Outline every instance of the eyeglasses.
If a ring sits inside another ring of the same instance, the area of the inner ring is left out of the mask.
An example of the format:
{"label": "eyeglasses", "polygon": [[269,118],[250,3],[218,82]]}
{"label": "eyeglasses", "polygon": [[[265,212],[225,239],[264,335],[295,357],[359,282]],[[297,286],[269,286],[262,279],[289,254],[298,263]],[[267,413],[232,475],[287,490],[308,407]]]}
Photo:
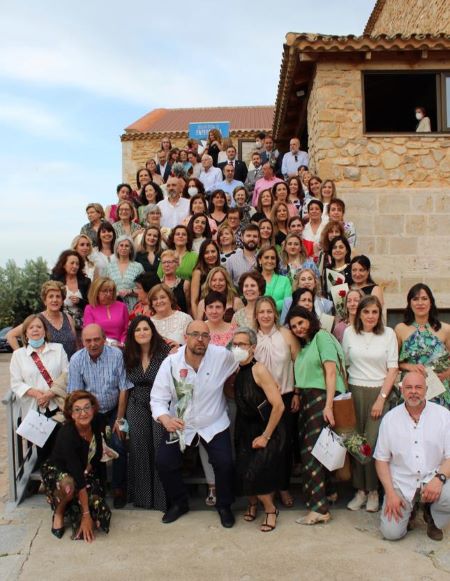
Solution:
{"label": "eyeglasses", "polygon": [[82,408],[78,407],[74,407],[72,410],[72,413],[75,414],[79,415],[83,413],[89,413],[93,407],[92,405],[86,405],[86,406]]}
{"label": "eyeglasses", "polygon": [[197,340],[202,339],[200,340],[206,341],[210,340],[210,334],[208,333],[190,332],[191,333],[186,333],[186,335],[191,337]]}
{"label": "eyeglasses", "polygon": [[247,347],[251,346],[250,343],[239,343],[233,342],[232,345],[234,347],[244,348]]}

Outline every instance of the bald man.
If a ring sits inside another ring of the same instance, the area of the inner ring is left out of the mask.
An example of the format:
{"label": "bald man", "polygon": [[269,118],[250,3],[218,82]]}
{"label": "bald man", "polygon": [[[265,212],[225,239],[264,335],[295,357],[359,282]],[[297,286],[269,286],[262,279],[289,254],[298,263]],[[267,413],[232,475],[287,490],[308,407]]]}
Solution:
{"label": "bald man", "polygon": [[89,324],[83,329],[82,340],[84,348],[76,352],[72,357],[69,364],[69,374],[67,391],[70,393],[79,389],[83,389],[95,395],[99,402],[99,418],[106,425],[110,425],[112,432],[111,447],[119,453],[119,458],[113,462],[112,484],[115,508],[122,508],[126,505],[127,455],[124,443],[125,433],[120,430],[120,420],[124,418],[127,404],[128,391],[134,385],[127,379],[124,366],[122,353],[118,348],[106,345],[105,335],[101,327],[96,324]]}
{"label": "bald man", "polygon": [[223,389],[225,381],[239,367],[231,352],[224,348],[210,344],[210,334],[208,326],[202,321],[193,321],[188,325],[185,335],[185,345],[164,360],[157,374],[151,393],[151,406],[153,418],[162,424],[166,432],[157,454],[156,466],[167,497],[168,508],[161,521],[166,524],[173,522],[188,511],[188,493],[181,474],[182,454],[186,446],[196,446],[201,442],[206,449],[215,474],[217,499],[216,506],[222,525],[227,528],[233,527],[235,520],[230,506],[234,500],[232,488],[233,474],[232,450],[229,429],[229,421]]}
{"label": "bald man", "polygon": [[381,532],[387,540],[399,540],[414,527],[416,507],[420,501],[424,504],[424,519],[427,524],[427,534],[432,540],[439,541],[443,538],[442,530],[450,521],[450,485],[448,481],[450,474],[450,412],[446,408],[426,400],[426,379],[420,372],[408,372],[403,379],[401,389],[404,402],[386,414],[381,423],[375,453],[377,474],[385,490],[385,496],[381,516]]}

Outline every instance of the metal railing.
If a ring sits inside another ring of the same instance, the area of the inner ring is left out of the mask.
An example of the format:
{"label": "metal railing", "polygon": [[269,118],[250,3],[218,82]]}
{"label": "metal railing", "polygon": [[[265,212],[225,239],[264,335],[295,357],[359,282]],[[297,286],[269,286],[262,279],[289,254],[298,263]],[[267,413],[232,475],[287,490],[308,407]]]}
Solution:
{"label": "metal railing", "polygon": [[20,503],[25,495],[29,481],[32,478],[33,468],[36,462],[37,454],[35,446],[17,434],[16,431],[22,420],[22,413],[20,401],[10,389],[2,401],[6,408],[7,449],[9,481],[9,500],[17,504]]}

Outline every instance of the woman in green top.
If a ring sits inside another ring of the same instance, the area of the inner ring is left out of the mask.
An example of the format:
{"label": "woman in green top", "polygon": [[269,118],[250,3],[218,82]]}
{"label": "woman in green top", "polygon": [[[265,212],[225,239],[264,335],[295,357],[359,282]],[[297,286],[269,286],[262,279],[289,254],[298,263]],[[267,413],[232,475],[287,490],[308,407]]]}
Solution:
{"label": "woman in green top", "polygon": [[[198,258],[198,254],[192,251],[192,237],[186,226],[178,225],[173,228],[168,238],[167,245],[169,249],[175,251],[179,261],[179,265],[176,270],[176,276],[184,280],[191,280],[192,273],[197,263]],[[160,280],[163,274],[161,265],[160,263],[157,273]]]}
{"label": "woman in green top", "polygon": [[320,328],[320,323],[315,314],[301,307],[291,308],[286,321],[290,329],[300,342],[301,348],[294,365],[295,389],[300,395],[300,406],[301,412],[300,423],[302,438],[300,449],[302,468],[302,479],[304,494],[310,512],[304,517],[296,521],[300,524],[309,525],[328,522],[331,518],[327,496],[327,489],[329,474],[325,467],[310,453],[323,429],[327,424],[334,427],[333,402],[336,391],[345,392],[345,384],[340,370],[345,368],[343,351],[336,339],[329,333]]}
{"label": "woman in green top", "polygon": [[283,275],[278,274],[279,264],[280,260],[275,246],[272,245],[260,250],[257,257],[257,262],[258,268],[266,282],[265,296],[271,296],[274,300],[276,304],[278,313],[280,314],[283,306],[284,300],[292,295],[292,288],[291,283],[288,277]]}

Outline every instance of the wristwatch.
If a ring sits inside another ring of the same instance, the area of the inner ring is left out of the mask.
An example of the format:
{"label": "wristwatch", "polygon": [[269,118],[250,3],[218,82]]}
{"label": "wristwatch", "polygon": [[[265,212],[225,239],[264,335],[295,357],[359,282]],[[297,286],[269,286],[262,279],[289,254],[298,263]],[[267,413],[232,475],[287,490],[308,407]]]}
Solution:
{"label": "wristwatch", "polygon": [[436,477],[444,484],[446,483],[447,479],[446,475],[445,474],[436,472],[435,477]]}

